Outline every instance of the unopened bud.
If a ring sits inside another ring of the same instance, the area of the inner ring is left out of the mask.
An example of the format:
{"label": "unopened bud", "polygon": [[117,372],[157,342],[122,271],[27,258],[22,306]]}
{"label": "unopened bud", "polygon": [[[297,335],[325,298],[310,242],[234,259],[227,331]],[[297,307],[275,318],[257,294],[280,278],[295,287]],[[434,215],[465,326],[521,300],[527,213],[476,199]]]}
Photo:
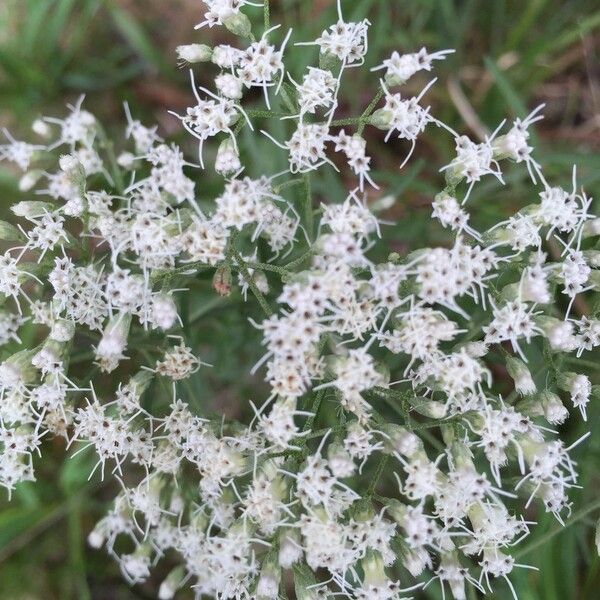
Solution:
{"label": "unopened bud", "polygon": [[52,132],[52,128],[47,122],[42,119],[36,119],[32,124],[31,128],[33,132],[42,137],[47,139],[51,136]]}
{"label": "unopened bud", "polygon": [[368,122],[375,127],[382,130],[388,130],[390,127],[393,119],[393,115],[391,111],[384,108],[382,108],[377,110],[369,117]]}
{"label": "unopened bud", "polygon": [[568,412],[558,395],[547,390],[541,393],[541,401],[545,417],[548,421],[550,423],[554,425],[560,424],[564,422],[568,416]]}
{"label": "unopened bud", "polygon": [[118,156],[117,160],[117,164],[121,167],[128,170],[132,168],[135,164],[136,158],[132,153],[128,152],[123,152]]}
{"label": "unopened bud", "polygon": [[197,63],[210,61],[212,54],[212,49],[208,46],[204,44],[190,44],[186,45],[181,45],[176,48],[177,57],[181,61],[189,63]]}
{"label": "unopened bud", "polygon": [[20,191],[25,192],[31,190],[37,183],[43,174],[43,172],[39,170],[34,170],[26,172],[20,179],[18,186]]}
{"label": "unopened bud", "polygon": [[278,562],[281,567],[287,569],[300,560],[303,553],[300,537],[298,530],[293,528],[289,528],[285,529],[281,529],[279,536],[279,545]]}
{"label": "unopened bud", "polygon": [[124,358],[123,352],[125,351],[127,344],[127,339],[131,322],[131,315],[126,313],[124,314],[119,314],[110,319],[103,333],[103,335],[96,349],[95,354],[101,368],[105,372],[110,372],[116,368],[120,360]]}
{"label": "unopened bud", "polygon": [[533,394],[536,392],[536,386],[534,381],[528,368],[522,360],[514,357],[509,357],[506,362],[506,367],[509,374],[514,380],[516,390],[520,395],[525,396]]}
{"label": "unopened bud", "polygon": [[248,17],[244,13],[238,12],[225,18],[223,22],[224,26],[232,33],[241,37],[248,38],[251,36],[251,23]]}
{"label": "unopened bud", "polygon": [[256,596],[257,600],[276,600],[279,596],[279,590],[281,575],[281,568],[273,561],[268,559],[263,563],[263,567],[260,574],[256,590]]}
{"label": "unopened bud", "polygon": [[159,600],[171,600],[182,584],[185,576],[185,571],[182,566],[178,566],[171,571],[165,580],[164,579],[160,586],[158,596]]}
{"label": "unopened bud", "polygon": [[236,147],[231,138],[227,138],[219,145],[215,163],[215,170],[222,175],[227,175],[240,170],[241,164]]}

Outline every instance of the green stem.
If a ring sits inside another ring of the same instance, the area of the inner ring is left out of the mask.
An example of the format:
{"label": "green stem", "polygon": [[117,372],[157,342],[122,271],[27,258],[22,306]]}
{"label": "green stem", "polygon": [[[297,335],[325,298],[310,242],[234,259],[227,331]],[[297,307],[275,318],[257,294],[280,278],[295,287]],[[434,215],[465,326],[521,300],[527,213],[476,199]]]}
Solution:
{"label": "green stem", "polygon": [[370,116],[378,103],[384,95],[383,89],[379,89],[377,93],[360,117],[360,123],[358,129],[358,134],[361,135]]}
{"label": "green stem", "polygon": [[325,394],[325,389],[320,389],[317,393],[311,407],[310,408],[310,412],[313,413],[307,420],[303,428],[303,432],[311,429],[314,422],[318,413],[321,403]]}
{"label": "green stem", "polygon": [[360,125],[361,121],[360,117],[353,117],[351,118],[339,119],[331,121],[330,125],[333,126]]}
{"label": "green stem", "polygon": [[572,356],[567,356],[563,359],[567,362],[591,369],[598,369],[598,364],[594,362]]}
{"label": "green stem", "polygon": [[81,498],[74,498],[69,499],[70,508],[68,512],[67,519],[69,542],[69,554],[71,574],[75,576],[73,584],[77,591],[76,596],[82,600],[91,600],[91,595],[86,576],[86,566],[85,562],[83,536],[81,524],[82,513]]}
{"label": "green stem", "polygon": [[299,265],[314,254],[315,250],[311,247],[309,250],[299,257],[286,264],[283,268],[287,270],[290,270]]}
{"label": "green stem", "polygon": [[269,0],[263,0],[264,25],[264,30],[267,31],[270,27],[270,9]]}
{"label": "green stem", "polygon": [[389,459],[389,455],[385,454],[382,458],[379,463],[376,471],[369,485],[366,496],[369,499],[373,497],[377,484],[383,473]]}
{"label": "green stem", "polygon": [[252,109],[245,109],[246,114],[250,117],[263,118],[280,118],[288,115],[285,113],[278,113],[273,111],[269,111]]}
{"label": "green stem", "polygon": [[311,242],[313,238],[313,220],[313,205],[310,175],[309,173],[305,173],[303,177],[305,185],[304,208],[304,217],[305,217],[307,236]]}
{"label": "green stem", "polygon": [[264,271],[268,271],[277,273],[282,277],[291,276],[293,273],[287,270],[286,268],[266,263],[247,261],[245,263],[247,267]]}
{"label": "green stem", "polygon": [[112,177],[118,194],[122,194],[125,187],[121,169],[118,164],[114,150],[114,145],[112,141],[108,139],[106,133],[102,127],[98,126],[98,133],[99,145],[106,153],[109,163]]}
{"label": "green stem", "polygon": [[274,187],[274,191],[277,195],[278,194],[283,190],[296,185],[303,183],[303,179],[301,178],[295,178],[284,182],[283,183],[279,185]]}
{"label": "green stem", "polygon": [[256,298],[260,306],[267,316],[270,316],[274,313],[268,304],[266,299],[262,293],[257,287],[253,277],[249,272],[244,260],[237,250],[231,247],[231,252],[245,280],[248,284],[253,294]]}

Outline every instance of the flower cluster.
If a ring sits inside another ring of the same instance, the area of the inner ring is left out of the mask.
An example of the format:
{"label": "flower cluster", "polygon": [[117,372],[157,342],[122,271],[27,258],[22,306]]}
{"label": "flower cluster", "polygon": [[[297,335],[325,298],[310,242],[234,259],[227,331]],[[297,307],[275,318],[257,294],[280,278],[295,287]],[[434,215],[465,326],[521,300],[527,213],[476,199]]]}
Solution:
{"label": "flower cluster", "polygon": [[[21,482],[35,479],[32,458],[50,437],[64,437],[66,445],[96,452],[95,477],[114,478],[119,490],[111,508],[88,536],[93,548],[107,547],[132,585],[146,579],[158,561],[180,558],[157,591],[161,600],[172,598],[182,586],[192,585],[198,597],[278,599],[293,574],[298,599],[310,600],[335,596],[368,600],[396,600],[436,580],[458,600],[465,599],[468,585],[484,592],[497,577],[506,580],[517,566],[510,550],[530,532],[525,510],[534,502],[562,522],[570,510],[569,491],[579,480],[570,446],[551,429],[574,413],[584,419],[594,389],[588,376],[560,368],[566,355],[580,356],[600,345],[600,320],[582,310],[577,300],[600,289],[599,219],[590,213],[591,200],[577,187],[575,170],[571,190],[549,183],[533,154],[529,128],[541,117],[540,108],[478,142],[457,133],[435,118],[423,98],[435,81],[426,82],[417,97],[406,94],[402,86],[421,71],[430,71],[452,51],[395,52],[376,69],[386,72],[373,101],[360,117],[335,121],[345,71],[364,64],[370,22],[346,22],[338,4],[338,22],[302,45],[318,46],[320,62],[303,73],[288,73],[283,58],[291,35],[268,27],[257,40],[243,9],[256,10],[248,0],[206,0],[202,26],[224,26],[239,37],[239,46],[190,44],[177,49],[182,62],[212,64],[215,91],[196,86],[192,72],[193,105],[176,118],[199,143],[200,167],[126,110],[127,124],[121,154],[113,156],[100,122],[77,101],[64,119],[42,118],[32,126],[39,143],[20,142],[9,135],[0,156],[22,170],[21,191],[40,195],[11,205],[15,224],[0,223],[0,235],[8,248],[0,258],[0,290],[6,300],[0,314],[0,343],[7,349],[0,365],[0,484],[10,492]],[[226,420],[197,413],[186,401],[182,385],[207,365],[188,338],[193,324],[181,305],[197,276],[213,273],[215,294],[230,295],[235,288],[265,316],[247,325],[261,331],[263,347],[253,372],[262,374],[271,391],[263,402],[239,401],[250,409],[248,419]],[[368,197],[377,194],[363,129],[372,126],[409,143],[408,161],[425,127],[441,127],[454,142],[456,154],[443,169],[446,185],[432,200],[432,219],[449,233],[449,244],[373,262],[373,247],[380,245],[384,224]],[[491,176],[504,185],[503,172],[511,162],[524,166],[538,200],[485,231],[474,228],[467,210],[474,185]],[[246,126],[285,154],[289,169],[255,178],[245,175],[241,130]],[[312,203],[311,178],[319,170],[343,170],[353,182],[341,203],[324,196],[320,208]],[[224,178],[221,191],[210,202],[197,200],[196,178],[204,167],[204,146],[215,141],[214,170]],[[530,371],[531,348],[542,348],[549,363],[543,374]],[[498,395],[497,364],[504,365],[513,383],[511,393]],[[242,107],[242,101],[258,86],[266,111]],[[267,127],[277,121],[288,139],[280,143]],[[271,112],[271,103],[280,98],[286,114]]]}

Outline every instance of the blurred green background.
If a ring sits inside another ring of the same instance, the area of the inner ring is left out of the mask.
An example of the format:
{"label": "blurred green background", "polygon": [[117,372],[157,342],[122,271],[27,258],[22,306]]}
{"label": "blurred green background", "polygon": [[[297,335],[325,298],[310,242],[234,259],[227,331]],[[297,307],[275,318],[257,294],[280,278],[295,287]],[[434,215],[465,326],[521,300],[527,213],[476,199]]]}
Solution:
{"label": "blurred green background", "polygon": [[[524,116],[539,103],[546,103],[546,119],[536,126],[536,155],[551,183],[569,185],[572,164],[578,164],[579,181],[589,195],[600,197],[600,68],[598,64],[600,19],[597,0],[347,0],[343,2],[346,20],[369,18],[372,23],[367,67],[378,64],[394,50],[410,52],[425,46],[431,50],[455,48],[457,53],[434,65],[439,81],[426,98],[434,114],[458,131],[478,139],[504,119]],[[187,71],[177,68],[174,48],[181,43],[221,43],[231,39],[221,28],[193,32],[192,25],[202,20],[203,4],[198,0],[0,0],[0,123],[19,138],[28,139],[30,121],[41,115],[62,116],[65,104],[86,93],[86,108],[95,113],[117,140],[122,140],[123,101],[128,100],[134,114],[147,124],[159,123],[162,135],[176,138],[194,158],[196,143],[180,134],[177,121],[167,114],[167,109],[182,110],[191,100]],[[88,549],[84,539],[115,493],[112,484],[86,480],[92,458],[86,453],[63,464],[64,444],[59,440],[44,443],[44,461],[36,460],[38,483],[21,485],[10,504],[0,499],[0,600],[41,599],[47,600],[152,598],[160,578],[133,589],[124,584],[115,564],[101,551]],[[596,434],[576,452],[585,489],[573,494],[577,509],[565,529],[534,509],[529,516],[541,524],[517,552],[520,561],[540,567],[541,572],[516,570],[512,578],[521,600],[599,599],[600,563],[593,542],[600,482],[600,436]],[[413,161],[401,172],[397,169],[407,147],[381,143],[381,133],[368,127],[365,132],[381,192],[398,198],[387,217],[399,221],[385,236],[390,249],[403,252],[417,245],[445,243],[448,235],[429,220],[432,196],[443,187],[438,168],[450,160],[454,145],[447,134],[431,125],[419,140]],[[190,395],[221,412],[236,415],[236,398],[246,398],[256,382],[244,376],[256,353],[244,335],[246,315],[239,299],[215,300],[206,283],[212,318],[197,335],[212,340],[202,357],[217,367],[194,382]],[[473,225],[484,228],[537,199],[522,167],[508,170],[509,190],[502,190],[491,180],[476,186],[470,204]],[[337,17],[332,0],[272,0],[272,21],[294,29],[293,41],[312,40]],[[365,68],[346,77],[339,117],[358,115],[374,94],[378,79]],[[567,441],[600,427],[600,407],[591,405],[587,425],[575,413],[563,430]],[[20,197],[14,171],[0,163],[1,214]],[[342,184],[325,174],[314,183],[317,198],[342,198]],[[286,65],[297,78],[308,63],[316,61],[316,49],[289,54]],[[274,173],[277,169],[268,153],[257,152],[249,173]],[[219,183],[208,171],[201,176],[200,194],[207,199]],[[489,598],[510,599],[508,587],[500,582]],[[583,360],[577,368],[589,374],[597,373],[596,363]],[[439,599],[439,587],[432,586],[416,597]],[[260,28],[262,10],[249,7],[245,11]],[[211,69],[196,68],[200,82],[210,83]],[[424,81],[419,80],[407,92],[417,92]]]}

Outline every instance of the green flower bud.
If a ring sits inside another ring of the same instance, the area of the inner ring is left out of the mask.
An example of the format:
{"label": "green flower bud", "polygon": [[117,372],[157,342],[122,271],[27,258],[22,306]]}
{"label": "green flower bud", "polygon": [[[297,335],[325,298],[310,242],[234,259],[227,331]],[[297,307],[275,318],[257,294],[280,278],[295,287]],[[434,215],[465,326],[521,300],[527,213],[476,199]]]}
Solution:
{"label": "green flower bud", "polygon": [[447,416],[447,408],[444,403],[432,400],[422,397],[409,397],[409,402],[416,412],[433,419],[441,419]]}
{"label": "green flower bud", "polygon": [[37,351],[35,350],[25,349],[14,354],[0,364],[0,386],[9,389],[16,388],[33,383],[37,377],[37,369],[32,365],[32,360]]}
{"label": "green flower bud", "polygon": [[39,118],[33,122],[31,127],[32,131],[41,137],[48,139],[52,134],[52,128],[49,123]]}
{"label": "green flower bud", "polygon": [[236,35],[246,38],[251,38],[251,23],[248,17],[243,13],[239,12],[229,16],[224,19],[223,23],[227,30]]}
{"label": "green flower bud", "polygon": [[194,64],[192,63],[206,62],[210,61],[212,56],[212,48],[204,44],[189,44],[187,45],[181,45],[176,48],[176,52],[179,60],[184,62]]}
{"label": "green flower bud", "polygon": [[514,380],[516,390],[520,395],[525,396],[533,394],[536,392],[536,386],[534,381],[528,368],[522,360],[514,357],[508,357],[506,361],[506,367],[509,374]]}
{"label": "green flower bud", "polygon": [[363,590],[366,591],[371,587],[375,588],[386,587],[389,583],[389,579],[385,572],[383,560],[380,553],[369,549],[366,554],[365,558],[360,562],[364,572],[363,585]]}
{"label": "green flower bud", "polygon": [[44,173],[40,170],[31,170],[26,173],[20,178],[18,186],[20,191],[25,192],[31,190],[37,183]]}
{"label": "green flower bud", "polygon": [[554,425],[563,423],[569,415],[568,411],[563,404],[559,396],[552,392],[545,390],[540,395],[540,400],[544,415],[548,422]]}
{"label": "green flower bud", "polygon": [[369,123],[377,128],[383,130],[389,130],[393,119],[393,115],[391,111],[384,108],[380,108],[372,113],[368,120]]}
{"label": "green flower bud", "polygon": [[185,575],[185,570],[183,566],[179,566],[174,568],[160,585],[158,596],[159,600],[171,600],[184,581]]}
{"label": "green flower bud", "polygon": [[256,600],[276,600],[279,596],[279,590],[281,578],[281,569],[277,563],[273,554],[270,554],[263,563],[256,589]]}

